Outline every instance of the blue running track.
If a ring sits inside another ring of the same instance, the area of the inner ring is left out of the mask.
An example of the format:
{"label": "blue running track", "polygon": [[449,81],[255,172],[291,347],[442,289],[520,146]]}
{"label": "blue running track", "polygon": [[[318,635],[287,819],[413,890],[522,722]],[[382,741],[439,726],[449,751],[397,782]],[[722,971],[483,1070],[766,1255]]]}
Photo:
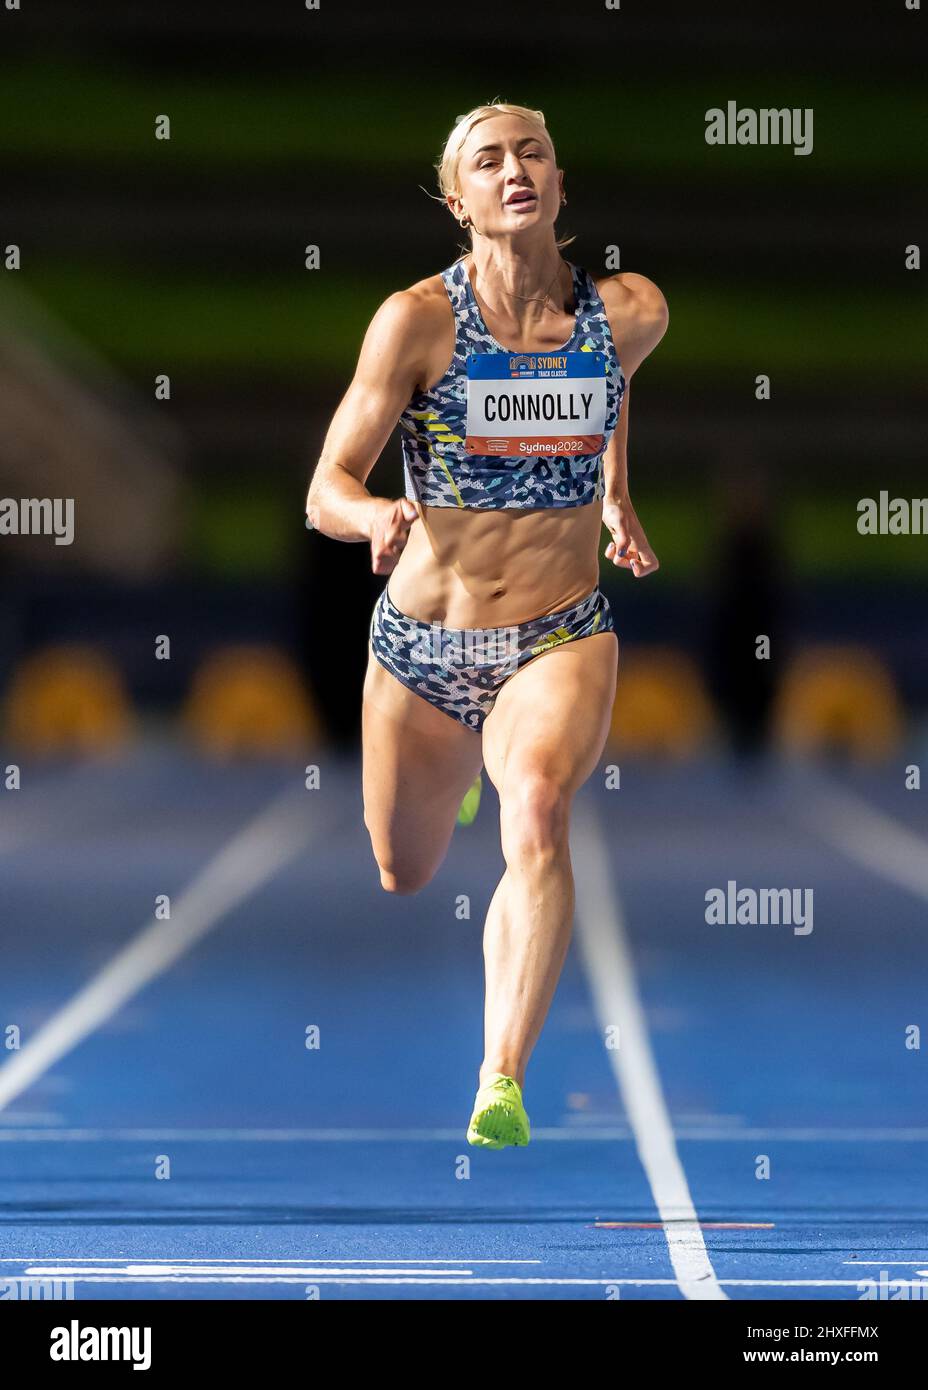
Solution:
{"label": "blue running track", "polygon": [[[492,788],[473,827],[457,830],[445,866],[422,894],[397,899],[382,893],[363,825],[357,764],[323,758],[321,789],[305,790],[300,766],[215,766],[151,744],[120,763],[25,771],[22,791],[0,793],[0,1038],[0,1279],[73,1279],[74,1298],[255,1299],[680,1299],[684,1296],[611,1059],[577,941],[526,1080],[534,1140],[525,1151],[475,1152],[464,1141],[482,1045],[482,919],[502,869]],[[921,793],[904,791],[898,768],[831,776],[828,786],[782,769],[749,775],[715,764],[665,770],[622,765],[622,790],[608,792],[596,776],[581,795],[616,899],[597,916],[598,932],[625,932],[657,1076],[714,1280],[727,1299],[860,1300],[867,1279],[928,1280],[926,1054],[905,1030],[926,1025],[928,815]],[[814,930],[802,936],[787,925],[707,925],[705,892],[728,884],[814,890]],[[79,992],[147,930],[152,973],[110,1016],[93,1020]],[[874,815],[873,863],[848,844],[840,806]],[[171,897],[172,918],[151,923],[158,895]],[[182,943],[161,965],[159,932]],[[185,913],[202,933],[184,948]],[[36,1056],[34,1078],[14,1078]],[[574,846],[578,873],[590,846]],[[221,853],[242,832],[238,855]]]}

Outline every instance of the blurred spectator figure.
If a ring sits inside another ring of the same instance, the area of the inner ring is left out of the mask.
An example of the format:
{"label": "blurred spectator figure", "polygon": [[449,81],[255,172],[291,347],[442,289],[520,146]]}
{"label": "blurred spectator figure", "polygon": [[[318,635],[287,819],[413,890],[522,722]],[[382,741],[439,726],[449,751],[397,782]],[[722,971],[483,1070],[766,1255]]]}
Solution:
{"label": "blurred spectator figure", "polygon": [[[708,683],[723,717],[733,751],[740,759],[753,759],[767,750],[772,705],[788,659],[786,562],[782,542],[783,528],[774,512],[767,475],[755,462],[745,462],[720,468],[715,483],[718,529],[710,558],[707,635]],[[769,658],[760,654],[762,637],[769,638]]]}

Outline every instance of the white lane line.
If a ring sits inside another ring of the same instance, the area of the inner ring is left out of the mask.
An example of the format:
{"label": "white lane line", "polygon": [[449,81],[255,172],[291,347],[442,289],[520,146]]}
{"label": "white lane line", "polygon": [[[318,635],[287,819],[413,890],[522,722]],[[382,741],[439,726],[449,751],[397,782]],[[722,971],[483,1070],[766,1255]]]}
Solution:
{"label": "white lane line", "polygon": [[804,769],[795,779],[800,791],[795,811],[806,827],[852,861],[923,899],[928,899],[928,842],[899,821],[885,814],[857,795],[811,769]]}
{"label": "white lane line", "polygon": [[611,879],[607,850],[599,821],[583,796],[575,802],[571,849],[576,870],[577,921],[579,941],[596,1013],[604,1037],[608,1027],[618,1025],[620,1047],[605,1050],[619,1086],[640,1159],[651,1188],[680,1290],[687,1299],[725,1300],[709,1256],[676,1145],[637,990],[621,905]]}
{"label": "white lane line", "polygon": [[[439,1287],[458,1286],[582,1286],[679,1287],[679,1278],[635,1278],[623,1277],[605,1278],[511,1277],[468,1278],[454,1277],[380,1277],[313,1275],[311,1280],[317,1284],[402,1286],[406,1285]],[[196,1284],[208,1286],[218,1284],[301,1284],[307,1281],[302,1277],[261,1277],[215,1276],[201,1279],[185,1276],[133,1276],[127,1279],[79,1274],[73,1280],[80,1284]],[[862,1281],[849,1279],[724,1279],[719,1282],[726,1287],[812,1288],[857,1288]]]}
{"label": "white lane line", "polygon": [[[369,1268],[346,1267],[312,1264],[305,1266],[290,1264],[270,1270],[260,1265],[252,1266],[244,1265],[231,1270],[227,1267],[207,1265],[182,1267],[171,1262],[161,1264],[142,1264],[116,1268],[96,1267],[91,1271],[71,1265],[30,1267],[25,1272],[27,1276],[62,1278],[89,1275],[129,1280],[136,1278],[196,1277],[209,1281],[216,1277],[263,1278],[272,1274],[278,1280],[287,1277],[297,1279],[320,1276],[334,1277],[338,1275],[395,1277],[399,1271],[391,1267],[374,1266]],[[465,1267],[422,1271],[442,1278],[446,1276],[473,1277],[473,1271]]]}
{"label": "white lane line", "polygon": [[[417,1265],[426,1266],[461,1263],[487,1265],[538,1265],[542,1261],[537,1258],[469,1258],[465,1261],[448,1257],[387,1257],[382,1262],[391,1265]],[[184,1257],[172,1255],[169,1259],[148,1261],[149,1264],[180,1266],[207,1264],[211,1266],[225,1266],[243,1263],[240,1257],[210,1257],[208,1261],[200,1257]],[[358,1257],[314,1257],[313,1265],[335,1264],[342,1266],[371,1263],[370,1259]],[[0,1263],[34,1264],[36,1270],[48,1268],[46,1264],[35,1265],[37,1258],[53,1263],[64,1263],[51,1257],[30,1257],[0,1257]],[[282,1257],[256,1257],[248,1264],[258,1266],[292,1265],[295,1261]],[[67,1256],[68,1264],[96,1265],[113,1263],[113,1259],[107,1260],[102,1257],[83,1257]],[[135,1268],[147,1262],[142,1258],[126,1261]]]}
{"label": "white lane line", "polygon": [[[540,1285],[545,1286],[578,1285],[605,1286],[624,1283],[676,1285],[676,1280],[630,1280],[595,1278],[504,1278],[430,1277],[406,1276],[396,1277],[330,1276],[325,1273],[307,1276],[316,1284],[401,1286],[406,1285],[441,1287],[456,1286],[472,1287],[497,1285],[508,1286]],[[81,1274],[74,1276],[75,1284],[197,1284],[204,1286],[223,1284],[244,1284],[253,1285],[276,1284],[303,1284],[307,1281],[305,1277],[278,1276],[247,1277],[229,1276],[202,1278],[183,1276],[133,1276],[129,1278]]]}
{"label": "white lane line", "polygon": [[0,1142],[137,1142],[157,1142],[161,1140],[176,1142],[240,1142],[257,1143],[280,1142],[413,1142],[456,1141],[463,1144],[465,1136],[461,1128],[412,1130],[364,1128],[278,1129],[221,1128],[211,1129],[166,1128],[161,1129],[143,1128],[4,1128],[0,1123]]}
{"label": "white lane line", "polygon": [[[0,1122],[0,1143],[153,1142],[237,1142],[258,1143],[375,1142],[392,1143],[461,1141],[460,1128],[420,1130],[348,1128],[310,1129],[64,1128],[6,1128]],[[905,1142],[920,1143],[928,1141],[928,1127],[893,1127],[855,1128],[825,1127],[791,1128],[761,1127],[696,1129],[680,1126],[673,1128],[677,1139],[698,1142],[744,1142],[767,1140],[794,1142]],[[631,1142],[635,1137],[629,1128],[532,1128],[532,1142]]]}
{"label": "white lane line", "polygon": [[120,1009],[122,1005],[193,947],[221,918],[269,880],[305,847],[315,827],[310,825],[305,802],[289,788],[238,833],[214,857],[173,904],[171,921],[153,920],[56,1014],[0,1070],[0,1110],[6,1107],[50,1067]]}

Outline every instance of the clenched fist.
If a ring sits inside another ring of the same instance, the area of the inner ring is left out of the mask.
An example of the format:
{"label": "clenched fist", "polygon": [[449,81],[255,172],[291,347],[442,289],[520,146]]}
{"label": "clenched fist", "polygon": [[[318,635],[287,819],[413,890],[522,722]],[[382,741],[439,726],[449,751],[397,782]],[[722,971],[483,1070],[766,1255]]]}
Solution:
{"label": "clenched fist", "polygon": [[394,569],[407,542],[410,530],[418,515],[417,506],[409,499],[404,497],[394,501],[379,499],[370,528],[371,559],[373,573],[379,575],[389,575]]}
{"label": "clenched fist", "polygon": [[604,503],[602,520],[612,537],[604,552],[606,558],[618,567],[631,570],[636,580],[658,571],[659,563],[648,541],[643,528],[629,499],[627,499],[621,502]]}

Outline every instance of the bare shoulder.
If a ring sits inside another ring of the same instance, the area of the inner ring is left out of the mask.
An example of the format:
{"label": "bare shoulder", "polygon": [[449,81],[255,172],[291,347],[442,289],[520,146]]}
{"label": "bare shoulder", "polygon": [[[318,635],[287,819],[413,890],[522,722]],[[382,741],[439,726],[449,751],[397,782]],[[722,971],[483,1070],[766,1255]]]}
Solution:
{"label": "bare shoulder", "polygon": [[629,378],[662,339],[669,323],[669,312],[665,296],[653,281],[642,275],[630,272],[623,272],[603,277],[596,285],[603,303],[625,376]]}
{"label": "bare shoulder", "polygon": [[634,272],[620,272],[603,277],[595,283],[611,320],[614,315],[618,323],[667,321],[669,317],[667,301],[656,283],[645,276]]}
{"label": "bare shoulder", "polygon": [[408,287],[393,292],[381,303],[370,322],[365,343],[378,358],[388,353],[394,360],[401,359],[409,366],[415,366],[417,379],[432,376],[434,359],[442,354],[449,355],[448,342],[453,350],[454,320],[447,292],[440,273],[416,282]]}
{"label": "bare shoulder", "polygon": [[379,307],[372,322],[379,320],[395,333],[415,337],[441,330],[452,316],[448,296],[440,275],[434,275],[423,279],[406,288],[395,291],[388,296]]}

